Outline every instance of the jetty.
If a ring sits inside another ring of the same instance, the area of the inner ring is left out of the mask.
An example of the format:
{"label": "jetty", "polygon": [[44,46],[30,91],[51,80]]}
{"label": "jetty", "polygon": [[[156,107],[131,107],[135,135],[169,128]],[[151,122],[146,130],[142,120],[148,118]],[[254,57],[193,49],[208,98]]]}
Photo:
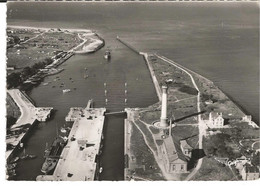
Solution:
{"label": "jetty", "polygon": [[103,135],[103,127],[105,118],[104,114],[106,110],[105,108],[90,108],[92,101],[89,101],[88,106],[85,108],[77,107],[71,108],[66,118],[66,121],[74,121],[72,128],[68,137],[68,143],[64,148],[57,165],[54,171],[53,175],[41,175],[37,176],[36,180],[39,181],[91,181],[95,180],[98,176],[99,172],[99,156],[101,152],[101,146]]}
{"label": "jetty", "polygon": [[138,51],[138,50],[127,42],[123,40],[123,39],[118,36],[117,35],[116,39],[130,49],[134,52],[138,54],[143,56],[145,61],[147,65],[153,82],[159,101],[161,101],[162,90],[161,89],[155,74],[154,71],[154,70],[151,64],[150,60],[153,56],[154,58],[154,54],[150,54]]}
{"label": "jetty", "polygon": [[47,120],[50,116],[51,112],[54,109],[51,107],[35,107],[34,105],[27,95],[23,92],[18,89],[11,89],[6,92],[11,96],[18,106],[21,112],[21,115],[14,125],[11,127],[9,133],[6,138],[6,142],[7,144],[12,146],[14,148],[10,149],[7,149],[6,154],[5,153],[7,162],[8,161],[12,159],[13,157],[14,152],[18,149],[19,145],[19,144],[23,143],[24,139],[35,124],[38,121],[43,122]]}
{"label": "jetty", "polygon": [[123,44],[129,48],[136,53],[139,54],[139,51],[128,43],[126,42],[118,36],[117,35],[116,39]]}

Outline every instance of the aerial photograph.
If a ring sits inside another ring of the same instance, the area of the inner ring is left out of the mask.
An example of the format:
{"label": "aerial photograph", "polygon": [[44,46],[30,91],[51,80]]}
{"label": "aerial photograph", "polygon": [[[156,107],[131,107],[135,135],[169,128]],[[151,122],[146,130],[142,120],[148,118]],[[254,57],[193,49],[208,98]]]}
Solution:
{"label": "aerial photograph", "polygon": [[260,180],[259,85],[259,2],[255,1],[226,2],[218,0],[209,2],[176,2],[165,0],[136,0],[115,0],[63,1],[43,0],[13,1],[6,2],[6,106],[5,159],[5,180],[16,181],[242,181]]}

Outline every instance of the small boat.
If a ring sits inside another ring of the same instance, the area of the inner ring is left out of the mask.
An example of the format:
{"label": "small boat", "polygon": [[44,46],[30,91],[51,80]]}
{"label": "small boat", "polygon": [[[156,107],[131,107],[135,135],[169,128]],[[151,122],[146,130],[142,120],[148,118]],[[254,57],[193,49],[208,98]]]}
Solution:
{"label": "small boat", "polygon": [[6,167],[8,171],[14,169],[17,165],[17,163],[12,163],[14,164],[7,164]]}
{"label": "small boat", "polygon": [[62,133],[66,133],[67,132],[66,129],[62,127],[60,130]]}
{"label": "small boat", "polygon": [[104,58],[108,60],[111,58],[111,52],[107,50],[105,53]]}
{"label": "small boat", "polygon": [[20,158],[19,157],[15,157],[10,163],[16,163]]}
{"label": "small boat", "polygon": [[29,153],[28,158],[33,159],[37,157],[37,155],[30,154]]}
{"label": "small boat", "polygon": [[43,83],[44,86],[48,85],[50,83],[46,82],[48,83]]}
{"label": "small boat", "polygon": [[8,172],[8,178],[10,178],[16,176],[16,173],[14,169],[10,170]]}
{"label": "small boat", "polygon": [[68,89],[64,89],[63,92],[64,93],[70,92],[72,90]]}
{"label": "small boat", "polygon": [[21,160],[24,160],[28,158],[29,156],[29,154],[26,154],[25,149],[24,147],[23,151],[23,155],[21,156],[20,157]]}
{"label": "small boat", "polygon": [[103,167],[100,167],[99,172],[100,173],[104,172],[103,171]]}
{"label": "small boat", "polygon": [[20,159],[23,160],[27,159],[29,156],[28,154],[25,154],[21,156]]}

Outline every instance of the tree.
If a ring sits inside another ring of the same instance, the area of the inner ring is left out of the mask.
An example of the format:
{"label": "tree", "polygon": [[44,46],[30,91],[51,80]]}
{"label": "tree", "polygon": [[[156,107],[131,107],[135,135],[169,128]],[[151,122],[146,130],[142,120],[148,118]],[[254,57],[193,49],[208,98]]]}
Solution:
{"label": "tree", "polygon": [[257,152],[257,154],[254,153],[252,158],[251,163],[255,166],[260,166],[260,152]]}
{"label": "tree", "polygon": [[30,67],[25,67],[22,72],[22,75],[24,79],[25,79],[30,76],[34,73],[33,69]]}
{"label": "tree", "polygon": [[17,72],[14,72],[7,76],[7,86],[8,88],[17,87],[22,82],[21,77],[21,73]]}
{"label": "tree", "polygon": [[53,61],[52,59],[48,57],[49,58],[46,58],[44,59],[44,63],[47,65],[51,64]]}

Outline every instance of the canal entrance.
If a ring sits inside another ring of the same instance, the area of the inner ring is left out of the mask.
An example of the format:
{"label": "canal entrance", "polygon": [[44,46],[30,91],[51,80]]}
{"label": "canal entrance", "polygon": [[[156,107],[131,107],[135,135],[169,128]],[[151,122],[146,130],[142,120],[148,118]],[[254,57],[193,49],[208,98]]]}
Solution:
{"label": "canal entrance", "polygon": [[[157,98],[151,78],[143,57],[135,53],[119,42],[114,38],[104,38],[107,46],[93,54],[75,55],[59,67],[66,69],[62,72],[54,76],[46,77],[44,81],[37,87],[27,94],[34,100],[37,106],[47,106],[54,107],[55,111],[52,120],[45,123],[41,123],[36,127],[26,145],[26,153],[38,155],[36,159],[25,161],[19,161],[17,168],[17,175],[16,180],[34,180],[40,173],[41,167],[44,161],[43,154],[46,144],[52,144],[53,141],[57,134],[57,128],[60,129],[65,123],[65,118],[69,111],[70,107],[86,107],[89,99],[93,99],[94,103],[94,107],[106,107],[108,112],[118,112],[122,111],[127,107],[145,107],[156,102]],[[107,115],[104,128],[104,145],[100,161],[104,171],[100,174],[100,180],[123,180],[124,176],[124,121],[125,115]],[[111,51],[112,56],[110,61],[106,61],[103,56],[108,46]],[[71,89],[71,92],[63,93],[62,89]]]}

